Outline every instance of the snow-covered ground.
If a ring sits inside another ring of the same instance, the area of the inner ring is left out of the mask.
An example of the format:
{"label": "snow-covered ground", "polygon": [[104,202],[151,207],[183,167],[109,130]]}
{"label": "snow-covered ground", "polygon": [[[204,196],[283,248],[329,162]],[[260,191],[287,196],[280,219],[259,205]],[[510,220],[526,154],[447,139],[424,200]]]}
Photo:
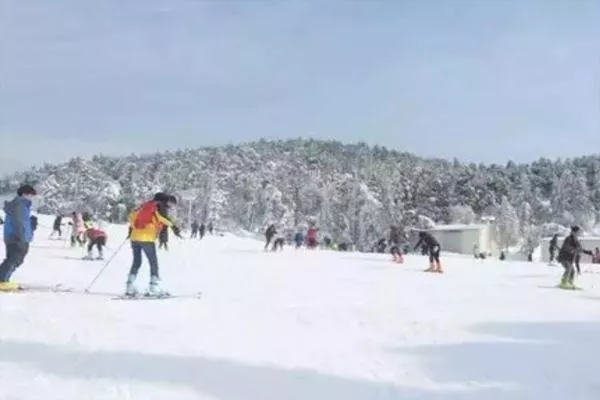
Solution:
{"label": "snow-covered ground", "polygon": [[[122,249],[90,294],[17,293],[0,295],[0,400],[128,399],[313,400],[376,400],[383,399],[506,400],[600,399],[600,274],[585,272],[578,283],[585,290],[572,292],[555,289],[561,270],[540,264],[485,262],[454,256],[444,259],[446,275],[421,273],[427,262],[423,257],[408,257],[405,265],[395,265],[384,255],[286,250],[279,254],[265,254],[261,242],[229,236],[195,241],[171,239],[172,251],[159,254],[164,286],[175,293],[203,292],[202,299],[175,299],[151,301],[112,301],[110,295],[122,292],[130,260],[129,248]],[[80,261],[81,251],[66,247],[63,242],[46,239],[52,221],[44,218],[27,262],[14,278],[27,283],[61,283],[83,289],[103,263]],[[110,227],[108,257],[126,236],[126,227]],[[147,280],[147,269],[144,265],[141,283]]]}

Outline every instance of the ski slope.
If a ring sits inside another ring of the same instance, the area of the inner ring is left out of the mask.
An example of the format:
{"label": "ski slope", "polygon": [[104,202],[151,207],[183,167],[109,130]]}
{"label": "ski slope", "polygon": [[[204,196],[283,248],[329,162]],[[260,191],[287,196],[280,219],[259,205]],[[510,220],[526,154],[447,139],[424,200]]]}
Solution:
{"label": "ski slope", "polygon": [[[244,237],[208,237],[201,241],[171,239],[171,251],[159,253],[164,286],[173,293],[203,292],[203,298],[147,301],[112,301],[111,296],[122,292],[130,262],[130,251],[125,246],[90,293],[28,293],[0,294],[0,400],[39,399],[149,400],[153,399],[270,400],[378,400],[387,399],[506,400],[600,399],[600,275],[593,271],[584,273],[578,283],[585,290],[572,292],[554,289],[562,270],[540,264],[484,261],[455,256],[444,258],[445,275],[423,274],[427,261],[423,257],[408,256],[405,265],[392,264],[387,256],[287,249],[282,253],[263,253],[261,243]],[[104,263],[81,261],[82,252],[55,240],[47,240],[51,219],[43,217],[28,259],[14,277],[20,282],[42,284],[59,283],[83,289]],[[125,226],[111,226],[107,259],[126,236]],[[145,263],[139,284],[146,284],[148,269]]]}

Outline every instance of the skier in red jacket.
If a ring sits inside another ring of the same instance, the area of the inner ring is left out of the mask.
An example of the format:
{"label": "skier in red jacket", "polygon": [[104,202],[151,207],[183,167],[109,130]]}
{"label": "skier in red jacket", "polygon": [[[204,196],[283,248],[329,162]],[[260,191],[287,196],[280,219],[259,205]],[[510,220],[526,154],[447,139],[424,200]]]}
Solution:
{"label": "skier in red jacket", "polygon": [[98,255],[97,259],[99,260],[103,259],[103,247],[106,246],[107,234],[103,231],[97,228],[92,227],[86,230],[85,234],[88,239],[88,253],[85,259],[93,259],[93,247],[96,246],[98,251]]}
{"label": "skier in red jacket", "polygon": [[314,226],[312,226],[308,229],[307,234],[307,248],[311,249],[315,249],[316,248],[318,243],[317,240],[318,229]]}

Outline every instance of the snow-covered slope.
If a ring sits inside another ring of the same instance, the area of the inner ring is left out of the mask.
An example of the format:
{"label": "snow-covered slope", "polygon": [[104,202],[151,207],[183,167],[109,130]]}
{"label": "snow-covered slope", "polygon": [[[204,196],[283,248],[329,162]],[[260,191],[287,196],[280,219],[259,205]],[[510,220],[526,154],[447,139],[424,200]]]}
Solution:
{"label": "snow-covered slope", "polygon": [[[325,400],[432,399],[471,400],[598,399],[600,389],[597,355],[600,349],[600,275],[588,271],[580,278],[581,293],[555,290],[561,270],[540,264],[484,262],[453,256],[445,259],[446,275],[421,273],[427,262],[422,257],[408,257],[404,265],[395,265],[382,255],[287,250],[279,254],[264,254],[261,243],[247,238],[208,237],[203,241],[171,241],[172,251],[159,254],[164,285],[174,293],[204,292],[202,299],[175,299],[152,301],[111,301],[111,294],[121,293],[131,258],[126,245],[90,294],[17,293],[0,295],[0,399],[116,399]],[[63,242],[46,239],[51,220],[44,218],[28,260],[14,278],[25,283],[62,283],[83,289],[103,264],[78,260],[82,251],[65,247]],[[109,257],[127,234],[124,226],[109,227]]]}

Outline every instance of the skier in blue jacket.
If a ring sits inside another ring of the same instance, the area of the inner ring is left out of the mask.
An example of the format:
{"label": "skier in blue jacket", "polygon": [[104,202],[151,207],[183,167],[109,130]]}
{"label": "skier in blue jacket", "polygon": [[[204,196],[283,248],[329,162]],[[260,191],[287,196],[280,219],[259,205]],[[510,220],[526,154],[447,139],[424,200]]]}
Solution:
{"label": "skier in blue jacket", "polygon": [[18,290],[19,286],[15,283],[9,281],[15,270],[22,264],[29,250],[29,244],[32,240],[33,236],[33,232],[31,222],[31,211],[32,199],[36,194],[35,189],[29,185],[24,185],[18,189],[16,197],[11,201],[5,204],[4,238],[6,249],[5,259],[0,266],[0,291],[7,291]]}

